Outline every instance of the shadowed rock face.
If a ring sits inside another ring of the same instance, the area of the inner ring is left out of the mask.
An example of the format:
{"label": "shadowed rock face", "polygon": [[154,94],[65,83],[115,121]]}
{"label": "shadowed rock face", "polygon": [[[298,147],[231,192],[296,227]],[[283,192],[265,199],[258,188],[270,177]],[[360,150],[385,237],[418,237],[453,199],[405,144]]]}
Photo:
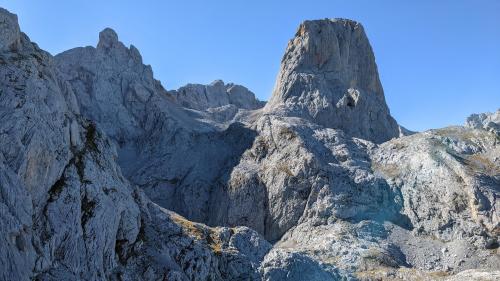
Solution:
{"label": "shadowed rock face", "polygon": [[295,36],[289,43],[282,60],[281,67],[272,97],[266,107],[267,112],[309,119],[316,123],[329,128],[341,129],[349,135],[373,141],[379,143],[398,136],[399,132],[396,121],[391,117],[384,98],[373,53],[363,28],[359,23],[353,21],[341,19],[305,21],[299,28]]}
{"label": "shadowed rock face", "polygon": [[[0,280],[214,280],[233,279],[258,280],[257,266],[271,245],[249,228],[211,228],[190,222],[156,205],[124,177],[118,164],[115,140],[122,136],[131,136],[142,131],[146,121],[138,125],[132,122],[145,115],[132,115],[129,110],[143,107],[149,90],[155,85],[144,66],[138,64],[138,53],[121,45],[111,30],[103,31],[98,49],[83,49],[80,59],[89,61],[91,56],[104,57],[106,52],[116,52],[117,61],[107,60],[108,68],[124,70],[123,84],[127,90],[130,81],[135,82],[137,91],[128,91],[131,97],[123,104],[114,102],[123,99],[122,92],[114,90],[116,85],[102,80],[115,78],[98,63],[96,69],[87,69],[80,73],[63,75],[54,58],[29,40],[20,30],[15,16],[1,9],[0,56]],[[136,72],[143,72],[144,84],[138,84]],[[114,125],[119,128],[114,131],[110,121],[122,120]],[[85,76],[87,72],[98,69],[93,76]],[[99,100],[94,100],[88,95],[99,94]],[[105,116],[101,115],[105,109],[112,111]],[[238,250],[249,251],[247,256]],[[162,97],[156,97],[160,106]],[[142,104],[136,101],[145,98]]]}

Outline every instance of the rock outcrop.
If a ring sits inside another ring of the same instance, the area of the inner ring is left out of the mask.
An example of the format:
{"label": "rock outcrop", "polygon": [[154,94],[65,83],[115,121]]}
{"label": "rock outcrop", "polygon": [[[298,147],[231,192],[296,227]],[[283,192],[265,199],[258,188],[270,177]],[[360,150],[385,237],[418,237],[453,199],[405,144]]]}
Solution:
{"label": "rock outcrop", "polygon": [[360,24],[347,20],[305,21],[287,49],[271,101],[264,107],[247,88],[217,81],[208,86],[190,85],[171,92],[165,90],[134,46],[126,47],[111,28],[101,31],[97,47],[76,48],[53,57],[20,32],[16,16],[2,9],[0,13],[0,160],[0,280],[413,280],[496,280],[500,274],[499,242],[500,228],[500,146],[498,113],[473,115],[466,125],[414,133],[397,125],[386,106],[371,48]]}
{"label": "rock outcrop", "polygon": [[232,84],[233,83],[226,84],[221,80],[217,80],[208,85],[194,84],[189,84],[171,92],[172,95],[176,97],[177,101],[183,106],[189,108],[202,111],[211,108],[215,108],[229,105],[233,105],[237,108],[252,110],[262,108],[265,104],[265,103],[255,98],[255,94],[250,91],[244,86]]}
{"label": "rock outcrop", "polygon": [[497,111],[493,113],[489,113],[473,114],[467,118],[465,125],[472,128],[481,129],[485,129],[495,133],[496,135],[500,136],[500,109],[497,110]]}
{"label": "rock outcrop", "polygon": [[359,23],[353,21],[341,19],[326,20],[306,21],[301,24],[295,36],[289,43],[282,60],[280,72],[271,98],[266,107],[267,112],[279,113],[288,116],[294,116],[308,119],[316,123],[329,128],[341,129],[350,135],[379,143],[400,135],[397,123],[390,115],[389,110],[386,104],[373,53],[363,28]]}
{"label": "rock outcrop", "polygon": [[6,10],[0,7],[0,27],[1,25],[0,34],[0,50],[3,51],[15,50],[20,47],[21,43],[21,36],[17,18],[16,14],[12,14]]}
{"label": "rock outcrop", "polygon": [[[129,49],[121,43],[113,30],[105,29],[100,33],[98,47],[76,48],[55,56],[57,67],[73,92],[80,107],[81,115],[91,120],[111,138],[118,148],[118,162],[126,177],[133,183],[141,187],[157,204],[180,213],[190,219],[199,222],[207,222],[212,215],[211,204],[219,205],[214,196],[223,185],[231,168],[237,163],[239,156],[253,141],[254,133],[240,123],[219,124],[212,107],[202,111],[188,109],[177,103],[176,94],[172,95],[163,89],[160,83],[155,80],[150,66],[143,65],[139,52],[132,45]],[[209,96],[214,99],[220,99],[227,95],[226,87],[221,82],[211,88],[222,88]],[[221,123],[233,119],[234,115],[227,118],[221,118]],[[227,87],[228,91],[237,87],[233,85]],[[233,96],[245,96],[233,92]],[[250,108],[252,103],[244,107]]]}

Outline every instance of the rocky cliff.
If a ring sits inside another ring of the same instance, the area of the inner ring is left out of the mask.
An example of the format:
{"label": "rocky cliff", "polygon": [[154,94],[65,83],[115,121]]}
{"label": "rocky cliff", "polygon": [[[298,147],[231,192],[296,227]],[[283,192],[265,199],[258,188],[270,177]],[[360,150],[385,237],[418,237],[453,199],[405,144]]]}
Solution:
{"label": "rocky cliff", "polygon": [[500,276],[499,238],[500,232],[500,148],[498,113],[471,115],[466,125],[409,134],[389,114],[372,51],[361,24],[347,20],[304,21],[287,48],[272,98],[265,107],[246,87],[216,81],[210,85],[191,84],[174,91],[165,90],[134,46],[126,47],[111,28],[101,31],[96,47],[76,48],[52,57],[20,31],[15,15],[0,9],[0,183],[0,280],[445,280],[498,280]]}
{"label": "rocky cliff", "polygon": [[288,116],[295,116],[308,119],[325,127],[340,129],[351,135],[379,143],[390,139],[399,135],[399,130],[396,122],[390,115],[379,78],[374,56],[369,42],[362,26],[357,22],[341,19],[306,21],[301,24],[295,36],[289,43],[282,59],[281,67],[273,94],[266,108],[268,112],[279,113]]}
{"label": "rocky cliff", "polygon": [[240,85],[236,85],[232,83],[226,84],[221,80],[216,80],[209,85],[193,84],[189,84],[174,91],[172,93],[180,104],[185,107],[198,110],[206,110],[210,108],[215,108],[223,106],[232,105],[238,108],[247,109],[257,109],[263,107],[265,103],[256,99],[254,94],[245,87]]}
{"label": "rocky cliff", "polygon": [[[0,230],[0,280],[189,280],[258,279],[257,266],[271,245],[249,228],[211,228],[191,222],[154,204],[143,192],[124,177],[117,162],[117,149],[114,140],[122,136],[119,130],[109,131],[105,119],[88,120],[84,117],[100,110],[85,108],[85,97],[75,95],[77,86],[86,84],[85,76],[73,81],[56,67],[56,60],[33,43],[19,30],[16,17],[3,9],[0,12],[3,33],[9,35],[2,39],[5,45],[0,54]],[[104,52],[114,43],[112,33],[107,29],[101,36],[99,47]],[[106,100],[108,106],[118,112],[126,109],[111,107],[113,100]],[[123,116],[120,124],[126,127],[130,124]],[[135,134],[137,127],[130,126]],[[112,137],[107,137],[104,128]]]}

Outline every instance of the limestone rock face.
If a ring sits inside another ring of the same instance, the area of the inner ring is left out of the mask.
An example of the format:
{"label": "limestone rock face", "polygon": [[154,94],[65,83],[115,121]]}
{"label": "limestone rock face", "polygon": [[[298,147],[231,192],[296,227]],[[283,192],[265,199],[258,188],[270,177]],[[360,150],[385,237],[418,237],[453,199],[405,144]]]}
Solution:
{"label": "limestone rock face", "polygon": [[[111,29],[107,28],[100,33],[97,48],[89,47],[72,49],[55,56],[56,65],[63,79],[68,82],[71,89],[75,94],[82,115],[94,121],[110,137],[121,144],[136,140],[153,127],[158,120],[164,123],[181,123],[188,119],[180,108],[173,105],[173,99],[162,86],[160,82],[154,79],[151,67],[142,63],[142,58],[138,50],[133,45],[128,48],[119,41],[116,33]],[[186,124],[182,127],[197,127]]]}
{"label": "limestone rock face", "polygon": [[13,14],[2,8],[0,8],[0,51],[5,51],[17,49],[21,43],[21,35],[18,23],[17,16]]}
{"label": "limestone rock face", "polygon": [[340,129],[350,135],[379,143],[400,135],[396,121],[391,117],[386,104],[373,53],[363,28],[359,23],[353,21],[340,19],[328,20],[306,21],[301,24],[295,36],[289,43],[282,60],[281,67],[272,96],[266,107],[266,111],[291,116],[306,118],[326,127]]}
{"label": "limestone rock face", "polygon": [[[196,225],[156,205],[124,177],[116,161],[118,157],[114,139],[110,139],[94,122],[81,115],[95,110],[83,107],[82,99],[75,96],[74,85],[85,85],[83,81],[67,80],[51,55],[41,50],[21,32],[18,47],[3,49],[0,54],[0,280],[163,280],[258,280],[257,267],[271,245],[254,231],[247,228],[209,228],[203,225]],[[101,37],[103,52],[110,51],[118,43],[108,30]],[[131,49],[130,54],[121,49],[120,53],[137,57],[138,53]],[[0,18],[13,17],[4,10],[0,10]],[[4,42],[11,40],[7,36],[0,39]],[[12,30],[18,30],[19,26],[11,26]]]}
{"label": "limestone rock face", "polygon": [[[464,273],[452,276],[466,269],[480,269],[490,271],[485,276],[486,280],[494,280],[499,273],[496,269],[500,262],[498,254],[498,234],[499,220],[498,203],[500,166],[499,141],[497,136],[490,131],[458,127],[451,127],[416,134],[384,143],[379,146],[367,142],[359,148],[351,144],[360,140],[346,140],[331,130],[337,141],[328,141],[332,157],[324,150],[320,155],[313,152],[321,147],[302,140],[311,157],[327,161],[328,165],[321,165],[321,172],[328,177],[328,166],[338,171],[336,176],[324,181],[321,189],[312,184],[304,206],[292,194],[292,188],[300,187],[301,173],[313,165],[295,155],[285,161],[290,168],[289,181],[281,188],[280,197],[268,191],[268,210],[263,217],[273,217],[273,222],[287,221],[285,216],[275,216],[273,210],[285,209],[287,214],[294,213],[286,206],[290,201],[299,207],[300,219],[281,236],[261,265],[261,272],[266,280],[283,280],[284,274],[290,272],[291,280],[338,280],[337,275],[349,279],[373,280],[379,278],[391,280],[407,280],[419,275],[421,279],[437,280],[430,272],[441,271],[452,280],[464,275],[480,279],[481,273]],[[340,188],[345,180],[342,173],[353,180],[346,189]],[[285,204],[274,199],[288,197]],[[296,128],[292,127],[291,131],[303,138]],[[243,186],[241,193],[254,189]],[[273,172],[262,168],[263,175]],[[300,169],[294,168],[302,162],[304,166]],[[275,130],[275,139],[282,139]],[[252,166],[258,171],[262,164]],[[254,206],[256,201],[243,206]],[[312,135],[319,137],[321,130]],[[338,164],[333,159],[341,160]],[[281,148],[284,153],[291,154]]]}
{"label": "limestone rock face", "polygon": [[189,108],[197,110],[206,110],[210,108],[215,108],[223,106],[232,105],[236,106],[238,108],[252,110],[263,107],[265,103],[256,99],[254,94],[245,87],[240,85],[236,85],[231,83],[226,84],[221,80],[217,80],[208,85],[194,84],[189,84],[170,93],[176,97],[177,101],[183,106]]}
{"label": "limestone rock face", "polygon": [[[75,94],[82,116],[91,120],[113,140],[118,148],[118,162],[126,177],[133,183],[141,186],[152,199],[163,207],[176,211],[190,219],[200,222],[207,222],[211,215],[210,208],[211,204],[218,204],[213,197],[217,189],[221,188],[230,168],[235,165],[239,156],[251,144],[254,134],[240,123],[225,124],[241,111],[234,105],[229,103],[230,98],[243,104],[246,95],[241,93],[242,88],[217,82],[205,88],[211,98],[200,110],[187,109],[178,104],[177,94],[169,93],[155,80],[150,66],[145,66],[138,51],[132,45],[129,49],[119,41],[115,32],[110,29],[104,29],[100,34],[97,48],[89,47],[72,49],[56,56],[57,67],[64,79],[68,81],[71,89]],[[225,97],[227,99],[215,104],[215,100]],[[248,104],[244,108],[252,108],[252,104]],[[189,90],[190,95],[198,94]]]}
{"label": "limestone rock face", "polygon": [[336,219],[355,220],[374,218],[396,219],[399,208],[393,193],[385,181],[373,174],[370,167],[370,160],[366,150],[374,145],[369,142],[348,137],[341,131],[315,125],[306,120],[292,117],[264,116],[254,124],[257,135],[251,148],[244,152],[238,164],[232,171],[227,192],[220,197],[228,196],[227,206],[221,204],[221,213],[225,215],[224,219],[229,225],[243,223],[261,232],[271,241],[276,241],[288,230],[303,221],[321,224],[335,221]]}
{"label": "limestone rock face", "polygon": [[415,133],[398,126],[388,113],[369,44],[360,25],[348,20],[306,21],[286,51],[273,99],[264,109],[251,92],[241,86],[216,81],[209,86],[191,85],[168,93],[154,77],[151,67],[144,65],[138,49],[121,43],[111,28],[100,32],[98,46],[73,49],[53,57],[20,33],[15,16],[1,9],[0,58],[0,280],[396,280],[496,280],[500,274],[499,242],[500,212],[500,141],[497,129],[499,113],[472,115],[466,125]]}
{"label": "limestone rock face", "polygon": [[499,136],[500,136],[500,110],[499,108],[496,112],[492,113],[488,113],[474,114],[468,117],[465,125],[472,128],[483,129],[485,129],[493,132]]}

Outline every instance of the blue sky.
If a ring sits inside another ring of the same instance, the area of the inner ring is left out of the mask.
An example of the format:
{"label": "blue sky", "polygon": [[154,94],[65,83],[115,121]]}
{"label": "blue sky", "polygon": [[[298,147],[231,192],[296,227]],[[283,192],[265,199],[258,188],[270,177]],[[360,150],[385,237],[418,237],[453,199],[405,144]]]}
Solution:
{"label": "blue sky", "polygon": [[282,55],[288,41],[302,20],[339,17],[357,20],[364,25],[374,50],[382,82],[391,112],[398,122],[410,129],[421,130],[462,123],[470,113],[496,110],[500,105],[500,0],[385,1],[337,1],[333,0],[317,1],[259,1],[194,1],[190,0],[176,1],[102,1],[54,1],[0,0],[0,6],[18,14],[22,30],[44,49],[54,54],[78,46],[96,45],[99,31],[106,27],[113,27],[125,44],[134,44],[141,52],[145,62],[152,65],[155,76],[168,89],[173,89],[188,83],[208,83],[216,79],[242,84],[254,91],[260,99],[267,100],[272,91]]}

